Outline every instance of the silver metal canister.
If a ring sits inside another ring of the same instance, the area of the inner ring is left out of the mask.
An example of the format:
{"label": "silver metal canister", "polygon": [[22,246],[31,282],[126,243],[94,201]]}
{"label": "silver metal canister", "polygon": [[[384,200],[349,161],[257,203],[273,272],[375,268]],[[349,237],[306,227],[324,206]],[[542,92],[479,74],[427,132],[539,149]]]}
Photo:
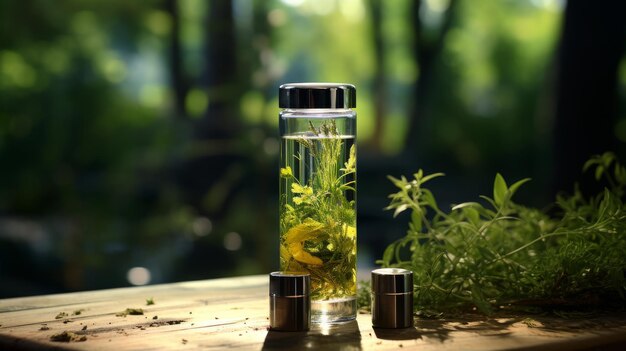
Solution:
{"label": "silver metal canister", "polygon": [[371,274],[372,322],[374,327],[383,328],[407,328],[413,326],[413,272],[409,270],[396,268],[384,268],[373,270]]}
{"label": "silver metal canister", "polygon": [[269,295],[270,299],[270,329],[276,331],[304,331],[309,330],[311,317],[310,312],[311,307],[310,296],[310,277],[308,273],[276,272],[270,273]]}

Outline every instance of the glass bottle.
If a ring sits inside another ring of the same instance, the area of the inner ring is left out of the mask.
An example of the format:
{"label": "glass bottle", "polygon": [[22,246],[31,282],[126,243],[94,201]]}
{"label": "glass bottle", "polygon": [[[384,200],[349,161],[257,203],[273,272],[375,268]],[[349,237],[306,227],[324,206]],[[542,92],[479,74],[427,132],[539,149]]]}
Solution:
{"label": "glass bottle", "polygon": [[356,319],[356,114],[352,109],[356,107],[356,90],[353,85],[329,83],[294,83],[281,85],[279,89],[279,123],[281,139],[280,164],[280,270],[285,271],[308,272],[311,277],[311,317],[313,323],[336,322]]}

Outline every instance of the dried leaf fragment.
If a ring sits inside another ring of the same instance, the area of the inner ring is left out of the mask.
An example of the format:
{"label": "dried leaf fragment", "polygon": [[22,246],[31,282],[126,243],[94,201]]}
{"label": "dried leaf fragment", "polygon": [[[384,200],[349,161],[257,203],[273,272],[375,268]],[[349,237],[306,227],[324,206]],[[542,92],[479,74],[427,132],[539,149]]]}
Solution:
{"label": "dried leaf fragment", "polygon": [[124,311],[120,312],[115,315],[118,317],[125,317],[128,315],[143,315],[144,313],[143,309],[139,308],[128,308]]}
{"label": "dried leaf fragment", "polygon": [[82,342],[87,340],[87,337],[84,335],[79,335],[75,333],[66,331],[57,334],[53,334],[50,338],[51,341],[60,342]]}

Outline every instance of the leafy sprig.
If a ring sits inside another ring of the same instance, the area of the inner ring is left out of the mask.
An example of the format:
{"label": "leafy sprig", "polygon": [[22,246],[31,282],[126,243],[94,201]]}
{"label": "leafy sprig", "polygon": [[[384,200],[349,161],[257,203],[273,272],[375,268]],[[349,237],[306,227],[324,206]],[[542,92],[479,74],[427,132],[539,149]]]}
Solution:
{"label": "leafy sprig", "polygon": [[537,209],[525,207],[513,202],[512,197],[528,179],[522,179],[509,186],[499,173],[495,177],[492,197],[481,196],[482,201],[457,204],[447,213],[440,210],[433,195],[423,184],[443,174],[424,175],[421,170],[413,175],[413,179],[388,177],[400,191],[390,195],[391,203],[386,209],[394,211],[394,216],[409,210],[411,214],[406,236],[389,245],[377,263],[385,267],[399,267],[412,270],[414,275],[415,309],[419,311],[437,312],[476,308],[484,313],[490,313],[503,306],[577,306],[610,302],[624,304],[626,288],[626,214],[622,200],[626,183],[626,171],[612,153],[592,157],[584,166],[585,170],[593,169],[596,179],[606,178],[609,187],[595,197],[586,200],[578,189],[571,195],[561,195],[557,197],[558,214],[551,216]]}

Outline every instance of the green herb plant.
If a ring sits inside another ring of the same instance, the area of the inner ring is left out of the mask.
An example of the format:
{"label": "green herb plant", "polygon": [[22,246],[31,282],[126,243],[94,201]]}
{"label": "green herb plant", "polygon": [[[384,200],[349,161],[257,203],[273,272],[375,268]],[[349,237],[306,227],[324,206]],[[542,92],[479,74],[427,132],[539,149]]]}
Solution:
{"label": "green herb plant", "polygon": [[[314,300],[356,296],[356,215],[354,197],[355,190],[356,158],[356,146],[352,145],[347,153],[346,139],[339,135],[334,120],[323,122],[318,129],[311,123],[309,135],[286,141],[296,143],[301,151],[287,157],[294,157],[290,160],[306,170],[295,174],[291,166],[287,165],[280,169],[281,182],[284,182],[285,192],[281,195],[280,224],[280,250],[281,270],[288,271],[309,272],[311,276],[311,295]],[[299,176],[306,173],[311,177]]]}
{"label": "green herb plant", "polygon": [[481,196],[482,202],[467,202],[456,205],[447,213],[438,208],[434,195],[424,185],[442,173],[426,175],[420,170],[413,175],[413,179],[388,177],[400,191],[390,195],[391,203],[386,209],[394,211],[394,217],[405,211],[410,212],[409,227],[406,236],[389,245],[377,263],[385,267],[400,267],[414,271],[414,293],[415,311],[427,314],[476,309],[487,314],[502,308],[573,308],[624,305],[626,288],[626,213],[622,199],[626,185],[626,170],[611,152],[590,159],[584,166],[584,170],[593,170],[597,180],[604,178],[609,185],[602,193],[586,199],[577,187],[572,195],[557,195],[555,207],[549,214],[534,208],[525,207],[512,201],[513,196],[528,179],[522,179],[509,186],[499,173],[495,178],[492,197]]}

